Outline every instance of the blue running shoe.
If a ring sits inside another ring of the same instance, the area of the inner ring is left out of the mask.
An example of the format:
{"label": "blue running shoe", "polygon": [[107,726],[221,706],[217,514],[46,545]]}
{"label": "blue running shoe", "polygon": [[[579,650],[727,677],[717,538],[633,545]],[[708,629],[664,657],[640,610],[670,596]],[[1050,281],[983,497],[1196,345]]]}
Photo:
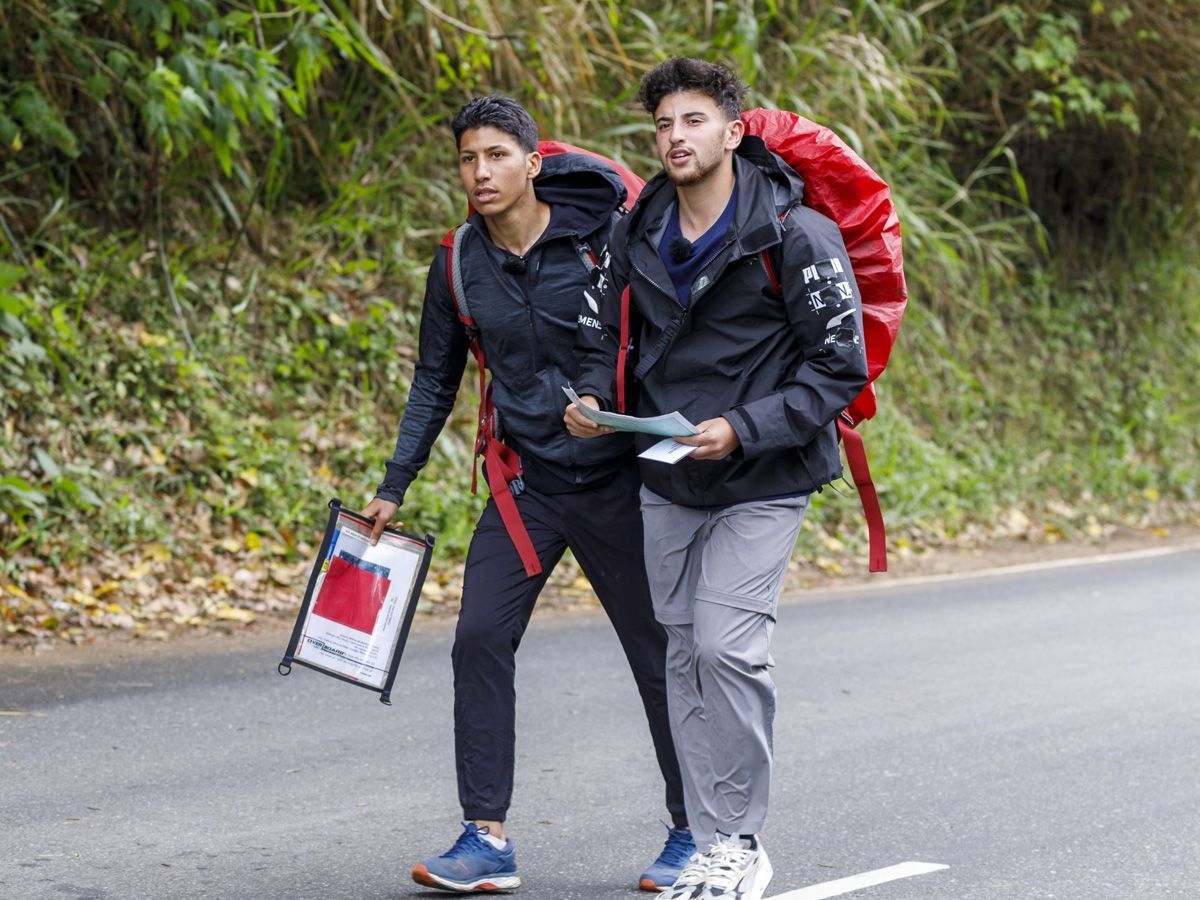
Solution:
{"label": "blue running shoe", "polygon": [[464,823],[464,832],[445,854],[425,860],[413,867],[412,876],[414,881],[425,886],[461,893],[506,891],[516,889],[521,882],[517,874],[514,848],[510,839],[503,850],[498,850],[480,836],[488,831],[479,828],[473,823]]}
{"label": "blue running shoe", "polygon": [[639,886],[643,891],[665,891],[673,886],[696,849],[690,828],[668,828],[668,836],[660,855],[640,877]]}

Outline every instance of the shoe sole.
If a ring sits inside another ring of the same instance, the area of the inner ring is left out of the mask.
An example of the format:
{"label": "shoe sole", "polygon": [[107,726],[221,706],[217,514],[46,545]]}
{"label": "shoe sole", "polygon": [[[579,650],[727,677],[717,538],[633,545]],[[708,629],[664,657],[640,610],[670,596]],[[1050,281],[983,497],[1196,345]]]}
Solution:
{"label": "shoe sole", "polygon": [[[675,894],[674,896],[680,900],[689,900],[698,896],[704,889],[704,884],[687,886],[690,891],[686,894]],[[675,886],[673,884],[671,887],[659,889],[664,892],[669,891]]]}
{"label": "shoe sole", "polygon": [[762,854],[760,863],[756,872],[751,888],[742,894],[743,900],[761,900],[773,876],[773,868],[764,850]]}
{"label": "shoe sole", "polygon": [[642,879],[639,884],[639,889],[643,891],[659,893],[667,891],[672,886],[670,885],[660,886],[652,880],[647,878],[648,879]]}
{"label": "shoe sole", "polygon": [[514,890],[520,886],[521,881],[518,875],[489,877],[475,882],[457,882],[437,876],[429,872],[423,864],[417,864],[412,871],[412,878],[416,883],[429,887],[463,893],[483,892],[487,893]]}

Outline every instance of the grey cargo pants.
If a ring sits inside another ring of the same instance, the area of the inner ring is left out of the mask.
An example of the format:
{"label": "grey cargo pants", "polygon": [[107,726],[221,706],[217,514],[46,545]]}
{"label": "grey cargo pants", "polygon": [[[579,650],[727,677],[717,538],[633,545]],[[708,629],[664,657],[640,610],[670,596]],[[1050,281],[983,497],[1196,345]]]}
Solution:
{"label": "grey cargo pants", "polygon": [[672,731],[683,777],[685,805],[697,846],[704,850],[715,841],[715,834],[756,834],[765,822],[770,787],[775,687],[769,673],[771,640],[780,588],[808,501],[807,496],[750,502],[714,510],[678,506],[644,488],[641,492],[647,571],[656,617],[667,629],[667,699]]}

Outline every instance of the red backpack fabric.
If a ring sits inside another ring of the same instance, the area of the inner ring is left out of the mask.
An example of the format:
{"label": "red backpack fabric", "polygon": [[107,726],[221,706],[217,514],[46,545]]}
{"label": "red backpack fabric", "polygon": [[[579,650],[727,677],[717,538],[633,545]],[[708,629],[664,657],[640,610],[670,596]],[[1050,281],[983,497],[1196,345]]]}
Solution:
{"label": "red backpack fabric", "polygon": [[839,226],[862,297],[865,347],[868,365],[868,384],[846,411],[852,426],[876,415],[876,398],[873,383],[885,367],[896,339],[907,300],[899,220],[886,183],[856,153],[830,129],[789,111],[752,109],[741,114],[747,133],[761,137],[768,149],[780,156],[805,179],[804,204],[832,219]]}
{"label": "red backpack fabric", "polygon": [[[447,231],[440,244],[447,249],[447,276],[449,288],[459,319],[466,331],[470,350],[476,361],[479,378],[480,404],[478,414],[475,455],[485,459],[485,472],[492,497],[528,576],[540,575],[542,568],[516,505],[511,484],[520,482],[523,470],[518,454],[500,440],[487,365],[477,327],[462,286],[457,254],[460,243],[470,224],[464,223]],[[537,150],[545,157],[568,153],[575,153],[602,160],[619,175],[627,190],[626,208],[633,206],[645,182],[632,172],[600,154],[558,141],[540,141]],[[599,264],[593,250],[581,241],[577,247],[583,266],[590,268]],[[472,493],[477,492],[478,466],[473,470]]]}

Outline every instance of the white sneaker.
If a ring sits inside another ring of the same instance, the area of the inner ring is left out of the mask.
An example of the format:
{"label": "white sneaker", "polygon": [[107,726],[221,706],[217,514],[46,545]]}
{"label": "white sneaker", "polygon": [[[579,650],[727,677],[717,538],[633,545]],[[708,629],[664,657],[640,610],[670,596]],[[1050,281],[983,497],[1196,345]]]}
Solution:
{"label": "white sneaker", "polygon": [[752,839],[752,847],[744,847],[741,840],[735,836],[730,838],[720,837],[710,850],[708,856],[709,861],[704,890],[697,896],[696,900],[761,900],[773,875],[773,870],[764,848],[758,838]]}
{"label": "white sneaker", "polygon": [[695,900],[704,887],[710,862],[708,854],[697,850],[689,859],[672,886],[659,895],[659,900]]}

